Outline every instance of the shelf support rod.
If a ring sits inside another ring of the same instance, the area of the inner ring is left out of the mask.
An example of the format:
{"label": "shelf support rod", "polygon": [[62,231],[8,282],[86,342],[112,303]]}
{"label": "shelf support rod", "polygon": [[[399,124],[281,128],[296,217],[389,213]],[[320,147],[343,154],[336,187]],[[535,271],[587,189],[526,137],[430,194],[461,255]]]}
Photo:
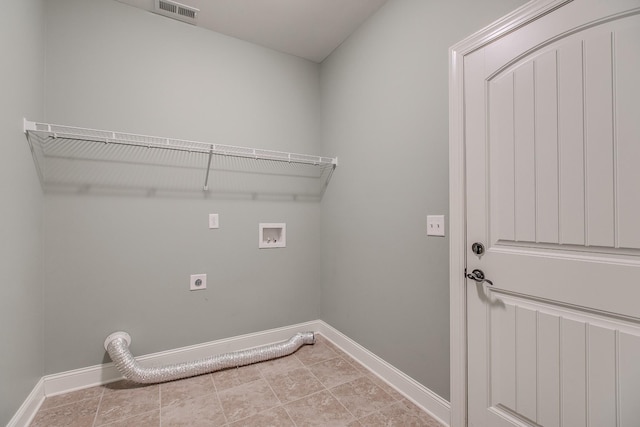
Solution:
{"label": "shelf support rod", "polygon": [[23,118],[23,129],[26,137],[29,144],[30,151],[32,155],[39,180],[42,189],[44,190],[44,182],[45,184],[44,175],[38,158],[32,138],[28,131],[37,131],[36,123],[28,121],[26,118]]}
{"label": "shelf support rod", "polygon": [[322,198],[328,186],[334,172],[337,166],[337,159],[336,157],[334,162],[330,168],[328,175],[323,185],[320,196]]}
{"label": "shelf support rod", "polygon": [[210,145],[209,155],[208,160],[207,169],[205,178],[205,182],[203,188],[204,191],[208,191],[208,183],[212,158],[214,150],[214,145]]}

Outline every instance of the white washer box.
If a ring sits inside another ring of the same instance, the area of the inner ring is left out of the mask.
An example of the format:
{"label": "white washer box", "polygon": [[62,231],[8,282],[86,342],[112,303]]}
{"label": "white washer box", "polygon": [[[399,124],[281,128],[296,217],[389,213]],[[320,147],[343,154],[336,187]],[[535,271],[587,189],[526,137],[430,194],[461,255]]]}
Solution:
{"label": "white washer box", "polygon": [[259,223],[259,248],[263,249],[266,248],[281,248],[286,247],[286,223]]}

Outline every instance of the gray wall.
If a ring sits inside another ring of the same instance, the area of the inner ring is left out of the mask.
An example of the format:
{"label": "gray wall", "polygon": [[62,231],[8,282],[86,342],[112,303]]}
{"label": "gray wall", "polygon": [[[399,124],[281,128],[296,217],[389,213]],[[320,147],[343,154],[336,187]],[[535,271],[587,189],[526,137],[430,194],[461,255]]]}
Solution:
{"label": "gray wall", "polygon": [[[132,334],[134,354],[145,354],[319,318],[320,280],[320,204],[280,200],[249,200],[241,194],[211,197],[191,193],[149,196],[138,194],[52,191],[45,196],[45,322],[46,374],[103,363],[105,355],[102,343],[108,333],[122,329]],[[319,150],[319,70],[316,64],[133,8],[114,1],[59,0],[47,3],[46,28],[46,120],[53,123],[316,154]],[[258,250],[258,222],[287,222],[287,249]],[[188,291],[189,274],[208,273],[208,290],[193,292]],[[219,213],[221,228],[213,231],[207,228],[208,213]]]}
{"label": "gray wall", "polygon": [[0,425],[6,425],[43,374],[42,239],[42,194],[27,141],[22,131],[22,118],[26,117],[32,120],[42,119],[44,50],[43,29],[44,6],[40,0],[25,0],[14,2],[5,2],[0,18],[0,51],[2,55],[0,70],[2,89],[0,96],[0,217],[0,314],[0,341],[2,349],[0,353]]}
{"label": "gray wall", "polygon": [[[133,352],[142,354],[300,322],[320,317],[447,399],[449,395],[447,238],[426,238],[425,215],[447,213],[447,47],[519,5],[522,0],[456,1],[391,0],[321,66],[135,9],[113,1],[58,0],[46,3],[45,26],[39,1],[13,2],[0,27],[4,66],[0,72],[6,84],[0,105],[2,196],[2,236],[1,341],[13,350],[0,359],[0,423],[9,419],[43,372],[54,373],[105,362],[102,340],[110,332],[123,328],[134,336]],[[50,191],[43,199],[20,123],[22,116],[49,122],[292,151],[339,155],[340,165],[321,204],[287,200],[249,200],[242,194],[203,198],[196,193],[164,195]],[[257,223],[287,221],[288,249],[257,250]],[[189,293],[187,280],[191,273],[209,273],[209,290]],[[221,230],[206,229],[207,213],[220,213]],[[42,109],[42,67],[46,51],[44,113]]]}
{"label": "gray wall", "polygon": [[520,0],[454,1],[390,0],[321,65],[321,78],[323,151],[337,155],[340,163],[322,203],[322,319],[445,398],[449,399],[449,339],[448,238],[426,237],[426,214],[448,214],[448,47],[524,3]]}

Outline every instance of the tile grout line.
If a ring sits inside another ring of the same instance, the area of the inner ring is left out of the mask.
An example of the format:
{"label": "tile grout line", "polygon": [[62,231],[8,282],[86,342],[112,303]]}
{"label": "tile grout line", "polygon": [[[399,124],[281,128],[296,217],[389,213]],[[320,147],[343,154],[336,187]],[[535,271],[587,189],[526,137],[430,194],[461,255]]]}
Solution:
{"label": "tile grout line", "polygon": [[[291,417],[284,405],[284,402],[280,398],[271,385],[270,381],[266,377],[263,371],[258,368],[258,370],[262,378],[267,384],[269,388],[276,398],[280,404],[261,412],[265,412],[271,410],[280,406],[285,412],[295,427],[297,427],[297,425]],[[286,371],[274,373],[274,377],[276,373],[279,376],[286,374]],[[295,357],[295,355],[292,356]]]}
{"label": "tile grout line", "polygon": [[213,373],[210,373],[209,375],[214,388],[215,395],[218,402],[223,416],[225,420],[225,425],[229,424],[229,421],[224,410],[219,394],[218,388],[217,387],[215,379],[214,381]]}
{"label": "tile grout line", "polygon": [[392,403],[385,405],[379,409],[368,414],[360,418],[361,419],[368,417],[375,414],[382,414],[382,411],[396,405],[401,405],[405,412],[408,412],[408,408],[406,406],[402,401],[398,400],[394,400]]}
{"label": "tile grout line", "polygon": [[[226,412],[222,404],[222,402],[220,396],[220,391],[218,388],[217,383],[215,379],[213,374],[217,372],[222,372],[226,370],[218,370],[220,371],[216,371],[209,374],[214,385],[215,393],[221,408],[223,416],[225,420],[225,425],[230,425],[232,422],[226,414]],[[231,389],[238,386],[234,386],[221,391],[231,390],[229,389]],[[237,367],[235,368],[228,368],[231,369],[240,369]]]}
{"label": "tile grout line", "polygon": [[[332,397],[338,401],[345,410],[352,415],[357,422],[361,419],[374,414],[379,413],[383,410],[397,404],[401,404],[402,400],[397,400],[390,394],[368,377],[367,373],[371,373],[365,367],[359,364],[355,366],[358,362],[348,355],[338,349],[336,351],[331,344],[327,343],[327,347],[331,349],[334,353],[358,372],[359,376],[357,378],[338,384],[331,388],[325,387]],[[359,418],[352,413],[332,391],[335,388],[358,380],[363,378],[366,379],[391,399],[391,403],[386,404],[379,409],[365,415]],[[313,366],[336,358],[331,358],[323,361],[310,366]],[[362,366],[367,371],[365,372],[358,368]],[[317,379],[324,385],[319,378]],[[314,375],[312,371],[312,375]]]}
{"label": "tile grout line", "polygon": [[162,382],[158,387],[159,391],[158,402],[158,408],[159,414],[158,412],[159,422],[159,426],[162,427]]}
{"label": "tile grout line", "polygon": [[[282,407],[285,412],[290,420],[294,427],[298,427],[297,423],[295,421],[287,409],[285,404],[282,404]],[[313,377],[313,374],[300,359],[300,357],[299,359],[295,353],[292,355],[305,370],[306,368]],[[321,381],[319,383],[322,385]],[[289,403],[291,402],[286,402]]]}
{"label": "tile grout line", "polygon": [[358,421],[358,417],[357,417],[343,404],[339,398],[335,396],[331,390],[327,388],[327,390],[334,399],[346,410],[348,414],[350,414],[353,418],[353,420]]}
{"label": "tile grout line", "polygon": [[[261,374],[280,403],[280,407],[284,410],[290,420],[295,427],[298,427],[297,423],[293,419],[290,413],[286,410],[286,405],[293,402],[304,399],[304,398],[320,392],[326,390],[326,388],[322,382],[312,373],[308,366],[307,366],[293,353],[292,356],[300,363],[301,367],[295,369],[303,369],[307,371],[312,377],[316,379],[323,388],[324,389],[296,399],[287,402],[283,402],[279,397],[264,374],[264,371],[259,370]],[[287,371],[283,370],[282,372],[273,372],[274,376],[287,375]]]}
{"label": "tile grout line", "polygon": [[114,424],[119,423],[130,420],[137,417],[153,413],[157,412],[155,411],[157,410],[152,410],[150,411],[142,412],[140,413],[128,416],[114,420],[110,421],[109,422],[105,424],[101,424],[100,426],[95,426],[98,427],[108,427]]}
{"label": "tile grout line", "polygon": [[[361,376],[357,378],[347,382],[335,386],[331,389],[327,389],[337,401],[340,403],[354,416],[355,420],[359,422],[360,420],[364,418],[380,412],[385,409],[402,402],[403,401],[397,400],[364,374],[361,374]],[[349,410],[342,402],[331,390],[340,386],[354,382],[364,378],[366,380],[367,380],[382,392],[388,397],[390,398],[391,402],[384,405],[380,408],[375,410],[360,417],[358,417]]]}
{"label": "tile grout line", "polygon": [[[326,341],[328,346],[330,347],[342,357],[356,369],[360,372],[364,372],[363,377],[368,378],[383,391],[392,398],[393,402],[377,411],[373,412],[367,416],[377,413],[379,413],[383,410],[396,404],[400,404],[405,409],[410,409],[408,408],[415,405],[405,396],[400,393],[400,399],[395,398],[375,381],[378,380],[387,387],[391,388],[394,392],[398,394],[398,390],[385,380],[372,371],[366,366],[361,364],[355,359],[334,344],[331,340],[324,336],[323,337]],[[417,408],[421,413],[425,413],[421,408]],[[355,366],[355,364],[364,369],[362,370]],[[428,413],[429,417],[431,417]]]}
{"label": "tile grout line", "polygon": [[[300,401],[304,399],[309,398],[318,394],[319,394],[329,390],[325,388],[322,390],[320,390],[316,392],[314,392],[303,397],[287,402],[287,406],[288,405],[292,403]],[[284,404],[283,407],[289,416],[296,427],[297,427],[297,425],[287,410]]]}
{"label": "tile grout line", "polygon": [[[310,368],[309,370],[311,373],[323,386],[336,401],[352,416],[354,420],[358,421],[358,418],[346,408],[342,402],[332,393],[331,389],[324,384],[313,372]],[[332,360],[336,358],[340,358],[351,366],[351,364],[343,358],[336,352],[337,357],[328,359],[322,362],[319,362],[310,366],[314,366],[320,363],[324,363],[324,362]],[[351,381],[347,381],[340,384],[335,385],[334,388],[344,384],[346,384]],[[358,373],[361,375],[352,381],[354,381],[364,376],[362,374],[359,370]],[[352,366],[353,369],[357,369]]]}
{"label": "tile grout line", "polygon": [[[351,364],[343,357],[339,355],[337,357],[321,362],[317,363],[323,363],[339,358],[350,366],[355,370],[356,370],[359,376],[351,380],[346,380],[342,382],[335,384],[332,388],[351,382],[351,381],[365,376],[365,375]],[[328,389],[329,389],[322,381],[318,378],[319,381]],[[314,366],[317,365],[316,363]]]}
{"label": "tile grout line", "polygon": [[[227,419],[227,423],[231,424],[245,420],[253,416],[260,414],[278,407],[282,405],[281,401],[277,395],[273,390],[270,383],[266,379],[263,375],[261,370],[256,367],[259,377],[250,381],[247,381],[237,385],[235,385],[222,391],[225,391],[244,386],[261,381],[267,384],[273,395],[281,405],[276,404],[276,405],[255,413],[236,420],[231,421]],[[256,363],[248,366],[254,366],[261,362]],[[237,369],[241,369],[244,367],[238,367]]]}
{"label": "tile grout line", "polygon": [[[342,360],[358,372],[359,376],[351,381],[355,381],[360,378],[364,377],[363,373],[355,367],[346,359],[330,345],[328,343],[324,343],[325,346],[330,349],[335,356],[308,366],[307,368],[310,372],[323,386],[336,401],[352,416],[354,420],[359,422],[357,417],[347,408],[344,405],[332,392],[331,389],[314,374],[310,367],[338,358]],[[345,384],[349,383],[350,381],[346,381],[346,382],[334,385],[334,388],[339,386]]]}
{"label": "tile grout line", "polygon": [[[321,390],[315,393],[312,393],[306,396],[293,400],[292,401],[287,403],[288,404],[292,403],[296,401],[301,400],[305,398],[321,392],[327,390],[326,386],[317,377],[301,359],[294,354],[294,357],[300,362],[304,369],[305,369],[309,372],[311,376],[317,380],[319,384],[323,387],[323,390]],[[298,427],[297,423],[295,421],[285,406],[283,404],[283,409],[284,407],[285,411],[295,426]],[[314,365],[309,365],[312,366]]]}
{"label": "tile grout line", "polygon": [[[234,387],[230,387],[228,390],[244,385],[263,380],[267,385],[279,403],[279,404],[243,418],[236,420],[232,422],[227,419],[226,414],[225,417],[226,422],[225,425],[230,425],[233,423],[239,422],[260,414],[262,414],[275,408],[282,407],[284,410],[284,405],[282,401],[273,389],[271,385],[265,376],[262,370],[257,367],[258,374],[261,376],[258,379],[244,383]],[[216,387],[216,395],[217,393],[217,388],[214,380],[214,387]],[[281,375],[281,372],[277,372],[276,375]],[[288,417],[290,415],[287,413]],[[259,363],[254,364],[258,365]],[[212,378],[213,381],[213,375]]]}
{"label": "tile grout line", "polygon": [[291,416],[291,415],[287,410],[287,408],[283,405],[282,407],[285,412],[290,420],[294,427],[298,427],[297,423],[295,422]]}
{"label": "tile grout line", "polygon": [[[283,405],[283,402],[273,388],[268,380],[260,369],[258,369],[258,371],[262,380],[266,383],[271,391],[278,401],[280,405]],[[278,376],[282,374],[283,373],[278,372]],[[273,407],[277,407],[279,405],[277,405]]]}
{"label": "tile grout line", "polygon": [[41,409],[37,412],[43,411],[41,412],[46,412],[51,410],[58,409],[64,406],[67,406],[75,404],[89,400],[98,399],[101,397],[101,393],[100,396],[96,396],[87,398],[84,398],[65,403]]}
{"label": "tile grout line", "polygon": [[101,392],[99,401],[97,406],[96,409],[93,422],[92,425],[93,426],[95,427],[99,410],[101,406],[103,397],[105,392],[105,388],[106,387],[102,386],[102,392]]}

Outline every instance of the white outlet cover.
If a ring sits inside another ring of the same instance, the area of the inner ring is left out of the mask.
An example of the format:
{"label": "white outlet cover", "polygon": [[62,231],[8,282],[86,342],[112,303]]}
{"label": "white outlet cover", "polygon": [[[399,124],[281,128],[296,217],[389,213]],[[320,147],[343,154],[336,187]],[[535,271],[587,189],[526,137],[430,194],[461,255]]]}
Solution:
{"label": "white outlet cover", "polygon": [[194,274],[190,276],[190,290],[201,290],[206,289],[207,285],[207,275],[205,274]]}
{"label": "white outlet cover", "polygon": [[209,229],[218,229],[219,227],[219,216],[216,212],[215,214],[209,214]]}
{"label": "white outlet cover", "polygon": [[432,236],[437,236],[441,237],[445,236],[445,222],[444,215],[427,215],[427,235]]}

